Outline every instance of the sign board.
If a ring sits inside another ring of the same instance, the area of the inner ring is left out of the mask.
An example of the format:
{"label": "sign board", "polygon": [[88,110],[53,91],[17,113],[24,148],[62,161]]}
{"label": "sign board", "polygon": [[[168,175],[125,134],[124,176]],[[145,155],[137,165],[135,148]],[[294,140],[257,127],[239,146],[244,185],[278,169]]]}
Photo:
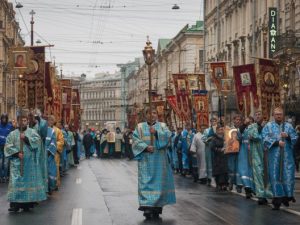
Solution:
{"label": "sign board", "polygon": [[276,37],[277,35],[277,17],[278,15],[277,8],[273,7],[271,8],[269,8],[269,28],[268,26],[269,34],[269,58],[272,58],[274,53],[275,53],[277,45]]}

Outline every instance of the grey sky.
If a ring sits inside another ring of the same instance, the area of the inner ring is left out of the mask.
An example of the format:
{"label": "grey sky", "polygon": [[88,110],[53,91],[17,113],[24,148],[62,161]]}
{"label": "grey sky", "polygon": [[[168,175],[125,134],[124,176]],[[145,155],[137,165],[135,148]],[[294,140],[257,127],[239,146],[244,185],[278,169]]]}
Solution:
{"label": "grey sky", "polygon": [[[147,34],[156,49],[157,43],[159,38],[172,38],[187,24],[193,24],[202,17],[202,4],[203,0],[154,0],[150,1],[140,0],[53,0],[20,0],[24,7],[19,10],[16,9],[18,19],[27,45],[30,45],[30,36],[20,14],[21,13],[30,32],[30,17],[29,13],[32,9],[36,12],[35,19],[35,40],[40,39],[44,45],[50,43],[56,46],[51,51],[47,50],[47,59],[53,61],[55,56],[56,66],[63,65],[64,74],[68,75],[86,73],[91,77],[97,72],[115,71],[118,68],[114,64],[130,62],[136,57],[142,57],[141,51],[145,45]],[[180,6],[180,10],[170,10],[175,2]]]}

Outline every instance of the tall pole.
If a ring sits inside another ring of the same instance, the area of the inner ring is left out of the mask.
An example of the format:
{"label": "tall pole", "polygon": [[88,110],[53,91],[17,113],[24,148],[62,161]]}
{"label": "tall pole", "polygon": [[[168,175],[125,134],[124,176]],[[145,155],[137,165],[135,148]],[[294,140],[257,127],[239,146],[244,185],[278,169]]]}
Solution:
{"label": "tall pole", "polygon": [[33,46],[34,40],[34,15],[37,14],[33,11],[35,10],[31,10],[31,12],[29,13],[31,16],[31,23],[30,21],[31,27],[31,46]]}
{"label": "tall pole", "polygon": [[[148,75],[149,83],[148,81],[149,85],[149,91],[148,95],[149,99],[150,117],[150,123],[152,123],[152,84],[151,69],[151,65],[148,65]],[[152,147],[154,142],[154,137],[152,133],[151,134],[150,138],[151,144]],[[152,127],[152,124],[151,125]]]}

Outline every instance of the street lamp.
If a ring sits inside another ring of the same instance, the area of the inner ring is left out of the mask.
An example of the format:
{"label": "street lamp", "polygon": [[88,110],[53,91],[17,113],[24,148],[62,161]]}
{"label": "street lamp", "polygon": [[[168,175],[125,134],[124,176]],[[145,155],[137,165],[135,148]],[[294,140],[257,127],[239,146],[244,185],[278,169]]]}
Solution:
{"label": "street lamp", "polygon": [[[152,109],[152,85],[151,70],[151,66],[154,61],[155,54],[155,50],[152,48],[152,44],[149,39],[149,36],[147,36],[147,40],[145,48],[144,46],[143,54],[145,62],[148,66],[148,70],[149,88],[148,92],[149,102],[149,107],[151,111]],[[153,145],[153,140],[154,138],[152,134],[151,135],[151,145]],[[152,124],[152,114],[150,111],[150,120]]]}

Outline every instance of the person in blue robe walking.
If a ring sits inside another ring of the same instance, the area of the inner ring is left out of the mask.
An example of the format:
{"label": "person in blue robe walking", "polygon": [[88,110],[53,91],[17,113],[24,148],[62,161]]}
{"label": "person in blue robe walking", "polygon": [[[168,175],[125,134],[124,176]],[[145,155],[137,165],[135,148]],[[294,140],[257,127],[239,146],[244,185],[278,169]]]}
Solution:
{"label": "person in blue robe walking", "polygon": [[190,174],[190,168],[191,170],[190,163],[189,150],[192,142],[193,134],[192,136],[192,131],[189,123],[186,123],[185,128],[182,132],[180,141],[181,140],[182,158],[182,164],[183,168],[182,175],[184,176]]}
{"label": "person in blue robe walking", "polygon": [[49,126],[47,130],[47,136],[45,140],[45,147],[47,154],[47,169],[48,175],[48,193],[50,194],[56,189],[57,185],[57,170],[56,166],[55,157],[57,150],[56,141],[56,137],[54,129]]}
{"label": "person in blue robe walking", "polygon": [[7,114],[3,114],[1,115],[0,128],[0,183],[3,183],[8,182],[9,178],[8,171],[8,158],[7,160],[4,154],[4,146],[8,135],[13,129],[13,127],[11,123],[9,123]]}
{"label": "person in blue robe walking", "polygon": [[283,109],[278,107],[273,110],[274,121],[268,122],[265,126],[262,131],[263,142],[268,152],[268,170],[269,178],[272,190],[273,196],[272,205],[273,203],[273,209],[278,210],[282,204],[289,206],[289,201],[295,201],[294,196],[295,174],[295,168],[293,151],[293,147],[297,139],[297,135],[295,130],[292,125],[284,121],[284,116]]}
{"label": "person in blue robe walking", "polygon": [[248,126],[254,123],[254,119],[251,117],[247,117],[242,125],[240,126],[239,131],[241,134],[241,139],[240,150],[238,156],[238,172],[241,182],[241,183],[244,188],[246,194],[246,198],[248,199],[252,197],[252,193],[256,192],[255,191],[254,188],[254,184],[252,166],[252,159],[250,153],[249,131]]}
{"label": "person in blue robe walking", "polygon": [[37,159],[37,158],[41,153],[41,138],[35,130],[28,127],[28,110],[22,110],[18,117],[19,128],[14,130],[8,135],[4,149],[5,156],[10,158],[10,179],[8,189],[8,200],[10,203],[9,211],[16,212],[21,208],[26,211],[33,207],[35,202],[46,200],[46,195],[43,181],[41,168]]}
{"label": "person in blue robe walking", "polygon": [[[176,202],[174,182],[170,163],[169,162],[167,154],[167,149],[170,142],[171,133],[165,123],[158,122],[157,119],[158,118],[156,109],[147,107],[145,113],[147,121],[138,124],[133,134],[133,152],[136,160],[138,160],[138,184],[139,210],[144,211],[144,216],[148,219],[152,219],[159,218],[159,214],[161,214],[164,206],[170,204],[175,204]],[[152,135],[153,145],[151,142],[151,134]],[[151,115],[152,113],[152,120],[150,119]]]}

